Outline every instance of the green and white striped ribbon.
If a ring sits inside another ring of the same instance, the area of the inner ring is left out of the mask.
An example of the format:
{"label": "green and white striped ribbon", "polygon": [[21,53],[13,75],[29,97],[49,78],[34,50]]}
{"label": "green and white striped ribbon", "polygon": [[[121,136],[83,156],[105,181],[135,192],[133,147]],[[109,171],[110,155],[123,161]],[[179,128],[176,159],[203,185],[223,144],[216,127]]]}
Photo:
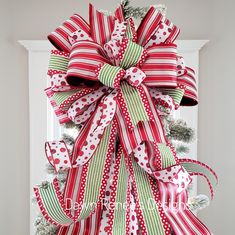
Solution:
{"label": "green and white striped ribbon", "polygon": [[132,39],[132,33],[130,24],[127,25],[126,36],[127,38]]}
{"label": "green and white striped ribbon", "polygon": [[[103,177],[105,173],[105,166],[108,156],[107,152],[108,150],[111,131],[112,125],[109,125],[106,129],[98,147],[92,158],[88,163],[88,170],[86,175],[85,186],[84,198],[83,202],[83,206],[76,221],[82,220],[88,217],[94,210],[97,205],[99,199],[102,182]],[[61,200],[56,193],[56,190],[51,182],[50,184],[49,182],[48,187],[43,188],[41,187],[36,187],[35,191],[39,190],[39,196],[40,196],[39,200],[42,204],[39,203],[40,208],[44,207],[50,219],[61,225],[66,225],[70,224],[74,221],[67,216],[60,204],[58,200]]]}
{"label": "green and white striped ribbon", "polygon": [[126,37],[129,39],[133,39],[133,32],[132,31],[130,19],[129,20],[127,26],[126,33]]}
{"label": "green and white striped ribbon", "polygon": [[103,84],[109,87],[114,87],[115,84],[114,83],[117,78],[118,73],[123,70],[122,68],[115,66],[110,65],[108,64],[104,64],[101,69],[99,73],[99,79],[101,82]]}
{"label": "green and white striped ribbon", "polygon": [[184,89],[178,88],[174,88],[176,89],[160,89],[161,92],[164,92],[162,93],[168,95],[172,97],[175,103],[175,104],[180,105],[181,102],[184,95]]}
{"label": "green and white striped ribbon", "polygon": [[74,221],[66,215],[64,211],[59,202],[53,183],[48,183],[47,188],[41,187],[36,188],[38,189],[40,195],[41,201],[47,213],[50,218],[54,218],[52,219],[59,224],[69,225],[70,224]]}
{"label": "green and white striped ribbon", "polygon": [[216,187],[218,183],[218,180],[216,175],[214,171],[206,165],[198,161],[189,159],[180,159],[180,162],[182,166],[186,169],[189,174],[201,175],[205,177],[208,181],[210,188],[211,194],[212,199],[214,195],[214,190]]}
{"label": "green and white striped ribbon", "polygon": [[106,161],[107,153],[109,145],[109,141],[112,125],[109,125],[106,129],[102,138],[92,158],[88,163],[89,167],[86,178],[86,183],[84,198],[83,204],[89,206],[84,206],[77,220],[79,221],[88,217],[92,212],[94,210],[97,203],[99,199],[102,181],[103,176],[104,172],[104,168]]}
{"label": "green and white striped ribbon", "polygon": [[63,72],[67,72],[69,59],[61,56],[54,55],[52,54],[50,58],[49,65],[49,69],[62,71]]}
{"label": "green and white striped ribbon", "polygon": [[143,171],[132,157],[132,163],[134,171],[134,175],[136,183],[138,194],[139,201],[141,202],[142,210],[145,223],[148,235],[165,235],[164,229],[158,208],[159,205],[156,202],[154,205],[154,209],[152,208],[152,204],[154,201],[154,195],[152,194],[152,190],[148,179],[147,174],[144,170]]}
{"label": "green and white striped ribbon", "polygon": [[163,143],[161,143],[157,144],[157,145],[159,149],[161,158],[162,166],[163,169],[174,165],[176,164],[175,158],[170,147]]}
{"label": "green and white striped ribbon", "polygon": [[126,234],[126,215],[127,211],[125,207],[125,206],[127,199],[127,193],[128,179],[128,175],[125,164],[124,155],[125,154],[122,154],[121,159],[119,171],[119,173],[117,185],[117,190],[116,199],[115,204],[116,202],[116,207],[114,211],[114,219],[113,224],[112,235],[121,235]]}
{"label": "green and white striped ribbon", "polygon": [[135,43],[130,40],[128,40],[127,47],[124,53],[122,60],[120,64],[120,68],[121,67],[125,69],[129,68],[137,64],[139,61],[142,55],[144,48],[139,45]]}
{"label": "green and white striped ribbon", "polygon": [[58,92],[54,93],[53,98],[58,106],[60,105],[72,95],[78,92],[79,90],[77,89],[75,90],[68,91],[62,92]]}
{"label": "green and white striped ribbon", "polygon": [[146,111],[140,95],[137,89],[129,85],[127,82],[123,81],[121,84],[121,91],[127,107],[131,120],[134,125],[137,125],[139,121],[148,121],[148,115]]}

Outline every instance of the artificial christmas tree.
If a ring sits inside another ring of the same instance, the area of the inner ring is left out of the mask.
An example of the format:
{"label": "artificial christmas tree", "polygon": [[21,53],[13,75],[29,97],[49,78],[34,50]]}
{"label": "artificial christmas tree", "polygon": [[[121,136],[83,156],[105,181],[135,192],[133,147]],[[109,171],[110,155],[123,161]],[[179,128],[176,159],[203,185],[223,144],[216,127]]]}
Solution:
{"label": "artificial christmas tree", "polygon": [[[192,138],[193,132],[181,121],[173,121],[169,115],[181,105],[197,105],[197,92],[193,70],[185,65],[183,58],[177,55],[177,48],[174,42],[179,32],[178,28],[160,12],[165,12],[165,7],[150,7],[145,15],[146,8],[134,8],[129,6],[129,1],[126,1],[118,7],[113,15],[98,11],[91,5],[89,11],[89,24],[80,16],[75,14],[47,37],[58,50],[52,50],[48,73],[52,87],[45,89],[61,125],[73,122],[78,130],[76,139],[64,135],[64,141],[52,141],[46,143],[46,155],[57,176],[52,182],[47,182],[35,188],[36,197],[41,211],[47,222],[41,217],[37,219],[38,234],[180,234],[211,234],[207,227],[191,212],[189,205],[199,205],[203,200],[196,198],[188,200],[188,191],[193,175],[201,175],[207,178],[213,197],[213,187],[217,181],[215,173],[206,165],[190,159],[178,158],[177,154],[186,151],[188,147],[173,141],[189,142]],[[143,17],[137,31],[131,15]]]}

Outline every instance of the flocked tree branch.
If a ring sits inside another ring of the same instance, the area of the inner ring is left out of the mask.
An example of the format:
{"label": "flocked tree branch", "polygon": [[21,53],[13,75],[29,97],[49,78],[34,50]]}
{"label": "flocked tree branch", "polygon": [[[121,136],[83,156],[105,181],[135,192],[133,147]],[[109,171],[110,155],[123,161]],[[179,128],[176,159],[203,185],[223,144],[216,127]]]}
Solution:
{"label": "flocked tree branch", "polygon": [[198,195],[194,197],[190,197],[188,200],[188,205],[191,210],[195,212],[196,212],[203,209],[208,206],[209,206],[210,202],[209,198],[205,195],[200,195],[202,194]]}
{"label": "flocked tree branch", "polygon": [[186,122],[182,120],[167,120],[168,124],[169,124],[168,128],[169,130],[167,134],[167,136],[169,139],[173,139],[179,141],[181,141],[185,143],[189,143],[193,141],[195,137],[195,132],[192,128],[188,127]]}
{"label": "flocked tree branch", "polygon": [[[150,7],[135,7],[130,5],[130,0],[123,0],[122,3],[123,4],[125,17],[128,18],[132,17],[138,19],[142,19],[146,13],[149,8]],[[166,6],[162,4],[157,4],[159,5],[153,5],[164,15],[166,14],[166,10],[167,10]]]}
{"label": "flocked tree branch", "polygon": [[181,144],[179,144],[175,146],[175,150],[178,155],[184,155],[188,153],[189,153],[189,147],[185,145]]}
{"label": "flocked tree branch", "polygon": [[66,145],[73,146],[73,145],[75,141],[73,137],[71,135],[67,134],[64,133],[62,136],[62,138],[66,144]]}
{"label": "flocked tree branch", "polygon": [[41,215],[39,215],[36,220],[35,223],[36,230],[35,235],[56,235],[58,230],[58,227],[53,225],[46,221],[46,219]]}

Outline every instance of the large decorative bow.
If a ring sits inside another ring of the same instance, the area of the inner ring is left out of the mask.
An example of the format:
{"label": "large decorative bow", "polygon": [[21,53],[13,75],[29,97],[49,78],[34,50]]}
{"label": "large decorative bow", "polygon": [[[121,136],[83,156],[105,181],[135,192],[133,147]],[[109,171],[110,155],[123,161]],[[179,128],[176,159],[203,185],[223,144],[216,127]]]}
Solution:
{"label": "large decorative bow", "polygon": [[[58,50],[52,50],[48,73],[52,86],[45,91],[48,96],[61,124],[71,121],[82,126],[81,130],[75,142],[71,155],[63,141],[46,142],[46,152],[49,162],[54,166],[56,171],[69,169],[66,186],[63,195],[60,190],[56,178],[47,188],[38,187],[34,189],[42,212],[48,221],[61,227],[58,234],[80,234],[82,224],[87,223],[86,228],[87,233],[96,234],[170,234],[172,229],[176,235],[190,234],[211,234],[207,228],[191,213],[187,206],[187,187],[191,181],[191,175],[197,174],[206,176],[213,194],[212,185],[216,184],[216,175],[211,169],[201,163],[185,159],[181,160],[177,158],[173,149],[165,136],[160,117],[164,113],[168,113],[176,109],[181,105],[197,105],[197,99],[196,82],[193,70],[185,66],[183,58],[177,55],[177,46],[173,44],[179,32],[178,28],[153,7],[150,8],[136,32],[133,20],[124,18],[122,6],[118,7],[114,16],[106,15],[96,10],[90,4],[90,26],[80,15],[74,15],[61,26],[49,35],[49,39]],[[114,207],[118,203],[127,205],[126,209]],[[154,209],[147,208],[151,198],[154,203]],[[110,206],[104,205],[103,200],[107,201]],[[71,201],[76,204],[76,208],[72,207]]]}

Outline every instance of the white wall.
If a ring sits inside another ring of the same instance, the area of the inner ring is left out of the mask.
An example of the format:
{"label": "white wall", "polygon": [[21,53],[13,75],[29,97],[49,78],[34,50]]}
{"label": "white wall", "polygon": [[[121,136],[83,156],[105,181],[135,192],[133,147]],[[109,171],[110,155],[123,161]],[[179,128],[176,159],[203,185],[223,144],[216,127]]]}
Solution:
{"label": "white wall", "polygon": [[[232,209],[234,210],[235,178],[232,174],[235,163],[235,157],[233,151],[233,144],[235,129],[233,123],[235,114],[233,102],[233,88],[235,84],[235,80],[233,76],[235,48],[233,42],[235,35],[234,25],[235,17],[234,11],[235,5],[234,0],[227,0],[225,6],[222,1],[216,0],[167,0],[163,1],[168,7],[168,15],[181,29],[181,39],[209,39],[210,43],[204,48],[201,54],[200,77],[199,135],[199,159],[211,165],[218,172],[220,179],[220,184],[215,198],[210,207],[201,212],[200,216],[216,235],[229,235],[233,233],[228,230],[233,229],[232,220],[233,216]],[[29,165],[28,122],[28,91],[27,68],[27,53],[16,41],[20,39],[45,39],[46,35],[73,13],[79,12],[87,19],[87,1],[64,0],[51,0],[47,1],[25,0],[18,1],[0,0],[0,46],[1,90],[0,94],[1,112],[0,132],[1,136],[1,165],[0,176],[1,182],[0,207],[1,211],[0,224],[0,233],[6,235],[24,235],[29,234],[28,225],[29,208],[28,169]],[[97,7],[112,10],[119,0],[100,1],[92,1]],[[205,183],[200,183],[199,191],[203,192],[207,190]],[[144,0],[146,5],[160,3],[152,0]],[[144,1],[138,0],[133,0],[132,4],[142,5]]]}

